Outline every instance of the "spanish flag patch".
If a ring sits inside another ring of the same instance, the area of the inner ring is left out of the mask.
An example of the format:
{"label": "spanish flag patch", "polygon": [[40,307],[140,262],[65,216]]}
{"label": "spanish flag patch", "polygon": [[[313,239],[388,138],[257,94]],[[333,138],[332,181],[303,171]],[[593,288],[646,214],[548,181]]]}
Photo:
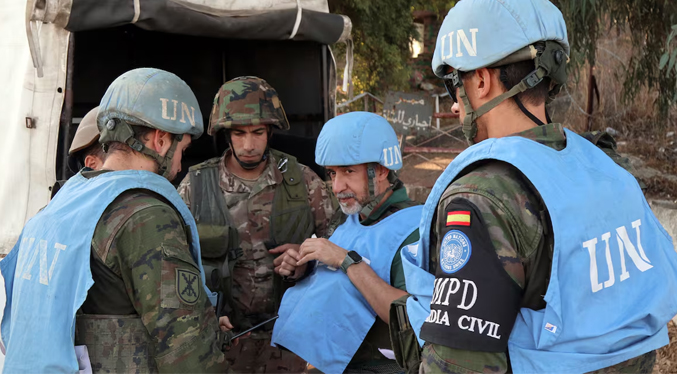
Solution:
{"label": "spanish flag patch", "polygon": [[453,211],[447,213],[446,226],[470,226],[470,211]]}

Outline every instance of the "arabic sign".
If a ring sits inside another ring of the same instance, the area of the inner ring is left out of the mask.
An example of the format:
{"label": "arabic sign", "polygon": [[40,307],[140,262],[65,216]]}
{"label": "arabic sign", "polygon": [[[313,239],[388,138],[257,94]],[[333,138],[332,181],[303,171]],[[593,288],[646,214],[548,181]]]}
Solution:
{"label": "arabic sign", "polygon": [[391,124],[395,128],[396,132],[402,134],[425,135],[431,131],[431,127],[433,111],[433,101],[431,96],[423,92],[415,93],[407,93],[390,91],[386,97],[383,107],[383,115]]}

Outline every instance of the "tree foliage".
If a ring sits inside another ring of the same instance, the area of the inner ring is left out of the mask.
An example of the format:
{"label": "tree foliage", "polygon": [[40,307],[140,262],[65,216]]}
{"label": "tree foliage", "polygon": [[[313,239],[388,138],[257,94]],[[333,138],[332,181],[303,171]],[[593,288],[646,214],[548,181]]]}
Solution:
{"label": "tree foliage", "polygon": [[[417,0],[329,0],[330,12],[348,15],[353,23],[354,59],[354,72],[353,79],[355,92],[371,92],[379,95],[389,89],[401,89],[407,84],[411,70],[407,64],[410,53],[409,48],[410,41],[416,34],[413,22],[412,10]],[[345,55],[345,47],[338,44],[335,48],[339,56]]]}
{"label": "tree foliage", "polygon": [[[676,32],[670,27],[677,22],[677,2],[673,0],[553,0],[563,13],[566,22],[572,49],[570,69],[575,76],[585,62],[595,63],[597,48],[597,42],[605,33],[626,31],[630,33],[633,50],[632,56],[626,67],[626,71],[622,73],[624,90],[623,97],[626,102],[633,100],[644,86],[650,90],[656,90],[659,94],[655,103],[662,115],[667,114],[668,107],[677,100],[676,74],[673,70],[677,56],[675,52],[667,57],[668,61],[661,65],[661,59],[669,50],[669,46]],[[669,69],[664,69],[664,65],[668,65]]]}
{"label": "tree foliage", "polygon": [[[661,115],[666,115],[669,106],[677,102],[677,0],[551,0],[563,13],[567,26],[571,48],[570,76],[576,77],[585,63],[595,64],[598,40],[611,32],[629,32],[633,48],[632,57],[626,65],[626,70],[617,74],[623,82],[623,99],[629,103],[644,87],[659,94],[655,103]],[[354,93],[369,92],[380,95],[391,89],[404,89],[411,74],[409,42],[415,36],[413,10],[432,10],[441,20],[457,1],[449,0],[328,0],[331,12],[348,15],[353,23],[354,57]],[[334,48],[340,59],[345,48],[339,45]]]}
{"label": "tree foliage", "polygon": [[[664,70],[666,74],[673,77],[673,78],[677,77],[677,42],[675,42],[677,39],[677,23],[671,27],[671,31],[666,41],[665,47],[665,51],[661,57],[659,64],[660,70]],[[677,103],[677,89],[675,92],[672,101]]]}

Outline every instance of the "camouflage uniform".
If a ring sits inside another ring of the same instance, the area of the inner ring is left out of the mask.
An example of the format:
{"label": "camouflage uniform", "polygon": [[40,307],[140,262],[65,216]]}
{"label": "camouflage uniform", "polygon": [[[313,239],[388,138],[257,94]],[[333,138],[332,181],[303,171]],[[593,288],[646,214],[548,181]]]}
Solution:
{"label": "camouflage uniform", "polygon": [[[114,338],[115,327],[107,334],[88,328],[86,334],[76,331],[76,342],[97,342],[88,346],[91,355],[105,357],[109,354],[119,357],[118,350],[128,349],[127,355],[133,356],[142,352],[151,358],[148,364],[150,371],[169,372],[225,372],[229,366],[218,344],[219,328],[215,313],[201,285],[198,268],[191,255],[183,221],[173,207],[156,194],[143,190],[131,190],[122,194],[107,208],[97,224],[92,240],[91,267],[94,283],[81,309],[87,319],[82,320],[83,314],[78,315],[78,327],[83,326],[100,316],[139,317],[149,342],[126,341],[124,336]],[[146,370],[136,366],[129,367],[118,359],[115,372],[137,372]],[[175,273],[182,270],[187,278],[185,282],[177,281]],[[85,171],[83,175],[90,178],[105,172]],[[146,363],[131,359],[141,367]]]}
{"label": "camouflage uniform", "polygon": [[[232,155],[228,150],[219,163],[219,185],[225,198],[227,206],[238,232],[243,256],[238,259],[233,272],[232,296],[239,310],[255,324],[276,313],[277,301],[274,296],[274,256],[268,252],[271,237],[269,224],[276,188],[282,188],[283,176],[277,167],[277,161],[271,156],[265,169],[256,181],[246,181],[236,176],[226,168],[226,159]],[[297,372],[305,370],[305,363],[293,354],[270,346],[272,334],[272,330],[254,332],[251,337],[242,340],[239,345],[227,353],[228,359],[234,362],[233,370],[245,372],[279,372],[286,371]],[[325,235],[334,208],[325,184],[309,167],[301,165],[304,180],[307,190],[309,203],[314,220],[315,234],[320,237]],[[190,179],[188,175],[178,187],[178,192],[190,208],[191,194]],[[234,326],[238,331],[242,326]]]}
{"label": "camouflage uniform", "polygon": [[[497,161],[480,162],[473,170],[462,175],[448,186],[437,205],[437,218],[433,220],[430,242],[430,247],[435,249],[430,251],[430,272],[434,274],[439,263],[439,244],[445,233],[451,229],[441,217],[446,217],[447,207],[457,204],[474,205],[484,219],[486,228],[497,255],[506,272],[523,293],[521,306],[537,310],[545,307],[544,296],[548,285],[553,240],[551,226],[547,211],[538,193],[525,177],[513,166]],[[473,372],[504,373],[510,370],[507,354],[459,350],[440,345],[427,343],[422,350],[421,373],[468,373]],[[531,139],[559,151],[565,148],[567,142],[561,124],[549,124],[530,129],[514,135]],[[597,372],[651,372],[655,360],[655,350],[646,354]],[[617,163],[631,172],[629,163],[615,152],[615,143],[611,137],[601,132],[583,135],[596,144]]]}

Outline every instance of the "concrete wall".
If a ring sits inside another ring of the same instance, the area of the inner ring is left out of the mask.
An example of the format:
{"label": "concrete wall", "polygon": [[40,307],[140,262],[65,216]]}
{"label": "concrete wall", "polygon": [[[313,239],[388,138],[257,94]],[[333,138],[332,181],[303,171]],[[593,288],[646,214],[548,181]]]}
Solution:
{"label": "concrete wall", "polygon": [[652,210],[668,233],[672,236],[673,241],[673,245],[677,250],[677,205],[673,202],[661,200],[649,201]]}

